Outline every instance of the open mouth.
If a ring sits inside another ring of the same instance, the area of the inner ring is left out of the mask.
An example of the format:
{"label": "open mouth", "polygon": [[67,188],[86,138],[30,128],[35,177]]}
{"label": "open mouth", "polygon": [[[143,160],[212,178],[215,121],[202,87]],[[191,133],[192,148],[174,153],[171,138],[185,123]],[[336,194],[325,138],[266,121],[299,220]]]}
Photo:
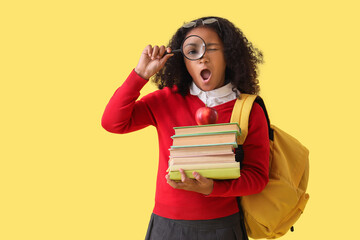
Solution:
{"label": "open mouth", "polygon": [[200,73],[200,75],[204,81],[208,80],[209,79],[211,75],[211,71],[207,69],[203,69]]}

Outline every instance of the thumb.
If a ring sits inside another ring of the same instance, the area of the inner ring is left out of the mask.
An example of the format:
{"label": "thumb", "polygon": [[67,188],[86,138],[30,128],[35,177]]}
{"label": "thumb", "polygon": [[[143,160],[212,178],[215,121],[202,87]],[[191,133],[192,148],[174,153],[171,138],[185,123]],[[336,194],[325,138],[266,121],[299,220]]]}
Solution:
{"label": "thumb", "polygon": [[173,56],[175,54],[171,53],[168,53],[170,54],[166,54],[163,58],[160,59],[160,63],[161,67],[163,67],[169,58]]}

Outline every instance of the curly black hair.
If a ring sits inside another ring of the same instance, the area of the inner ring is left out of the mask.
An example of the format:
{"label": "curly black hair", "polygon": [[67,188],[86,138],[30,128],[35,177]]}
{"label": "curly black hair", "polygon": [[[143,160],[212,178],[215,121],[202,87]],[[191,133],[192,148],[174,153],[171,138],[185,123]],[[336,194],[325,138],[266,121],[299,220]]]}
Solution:
{"label": "curly black hair", "polygon": [[[196,23],[196,27],[204,27],[213,29],[219,36],[223,43],[224,49],[224,53],[226,64],[225,77],[227,82],[231,82],[241,93],[258,94],[260,89],[259,82],[257,78],[258,74],[258,64],[263,62],[263,55],[261,51],[253,46],[244,35],[241,30],[228,20],[223,18],[210,16],[197,19],[192,21]],[[185,66],[184,57],[180,54],[176,54],[168,60],[165,65],[152,79],[158,87],[160,89],[167,87],[174,88],[172,87],[177,86],[178,92],[184,96],[188,94],[192,79]],[[172,49],[179,49],[188,32],[194,28],[188,28],[180,27],[173,36],[168,45]],[[219,21],[209,24],[203,24],[203,21],[210,18],[214,18]]]}

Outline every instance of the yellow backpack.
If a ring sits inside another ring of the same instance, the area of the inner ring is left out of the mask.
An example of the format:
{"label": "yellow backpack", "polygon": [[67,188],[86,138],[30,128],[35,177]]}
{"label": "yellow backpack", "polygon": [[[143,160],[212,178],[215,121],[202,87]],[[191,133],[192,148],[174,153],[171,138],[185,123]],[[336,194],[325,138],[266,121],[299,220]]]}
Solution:
{"label": "yellow backpack", "polygon": [[239,145],[242,145],[246,138],[248,130],[248,122],[251,109],[255,100],[263,109],[267,119],[269,127],[270,149],[270,156],[269,181],[262,193],[240,197],[240,202],[243,210],[245,226],[247,233],[250,237],[255,239],[264,238],[277,238],[286,234],[291,227],[293,232],[293,225],[298,219],[303,212],[309,197],[306,191],[309,174],[309,151],[299,141],[270,123],[266,109],[263,101],[258,95],[241,94],[241,98],[236,101],[230,121],[239,123],[241,130],[241,135],[238,140]]}

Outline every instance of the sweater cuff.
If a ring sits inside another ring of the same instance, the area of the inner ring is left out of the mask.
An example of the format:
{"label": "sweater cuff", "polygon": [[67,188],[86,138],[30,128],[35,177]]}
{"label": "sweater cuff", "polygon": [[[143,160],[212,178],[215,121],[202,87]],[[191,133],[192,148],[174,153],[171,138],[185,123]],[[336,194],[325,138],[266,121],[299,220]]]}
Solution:
{"label": "sweater cuff", "polygon": [[139,77],[140,78],[146,81],[149,81],[149,79],[142,78],[139,74],[136,73],[135,68],[133,69],[131,74],[133,74],[133,73]]}
{"label": "sweater cuff", "polygon": [[127,78],[123,84],[123,86],[125,86],[130,89],[133,89],[139,91],[143,88],[143,86],[149,81],[141,77],[136,73],[134,69],[132,71]]}
{"label": "sweater cuff", "polygon": [[141,76],[136,73],[135,68],[134,68],[131,73],[130,72],[129,78],[133,79],[133,81],[139,81],[147,83],[149,80],[147,79],[142,78]]}

